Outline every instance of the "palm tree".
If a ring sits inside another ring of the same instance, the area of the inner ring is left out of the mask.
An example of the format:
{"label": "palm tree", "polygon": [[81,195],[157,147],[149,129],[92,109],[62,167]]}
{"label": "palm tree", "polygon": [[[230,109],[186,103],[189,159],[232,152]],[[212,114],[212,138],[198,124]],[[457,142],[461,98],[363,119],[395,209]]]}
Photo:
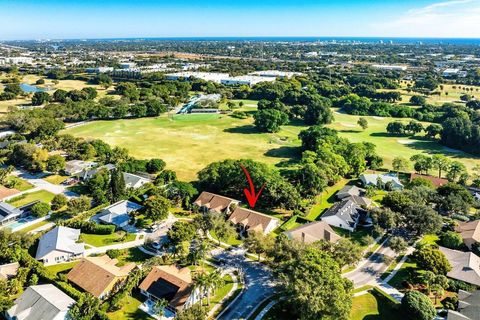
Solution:
{"label": "palm tree", "polygon": [[153,312],[157,315],[161,317],[163,317],[165,313],[165,309],[168,305],[169,304],[167,300],[165,299],[159,299],[154,302],[153,308]]}
{"label": "palm tree", "polygon": [[198,289],[201,293],[202,299],[204,295],[208,295],[208,278],[206,273],[204,272],[200,272],[202,273],[198,273],[195,277],[194,289]]}
{"label": "palm tree", "polygon": [[223,284],[223,280],[219,271],[217,270],[207,275],[207,303],[209,307],[210,305],[210,294],[212,293],[214,294],[217,288],[221,286]]}

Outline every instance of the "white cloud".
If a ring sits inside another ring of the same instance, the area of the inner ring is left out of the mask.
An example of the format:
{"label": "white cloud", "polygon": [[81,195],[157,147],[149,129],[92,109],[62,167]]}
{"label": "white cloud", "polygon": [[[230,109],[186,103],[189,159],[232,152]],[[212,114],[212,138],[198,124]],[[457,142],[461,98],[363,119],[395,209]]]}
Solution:
{"label": "white cloud", "polygon": [[393,36],[426,37],[455,37],[476,38],[480,37],[480,0],[453,0],[434,3],[420,8],[413,8],[400,15],[395,19],[378,23],[373,23],[372,26],[376,29],[378,34]]}

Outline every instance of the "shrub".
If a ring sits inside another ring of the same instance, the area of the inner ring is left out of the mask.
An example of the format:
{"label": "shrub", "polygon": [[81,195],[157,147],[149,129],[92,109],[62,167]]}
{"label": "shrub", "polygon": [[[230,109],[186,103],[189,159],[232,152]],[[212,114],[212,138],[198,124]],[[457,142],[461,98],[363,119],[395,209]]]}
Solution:
{"label": "shrub", "polygon": [[427,296],[420,292],[416,291],[407,291],[401,301],[403,311],[408,315],[410,319],[427,320],[431,320],[436,316],[436,311],[431,301]]}
{"label": "shrub", "polygon": [[51,206],[53,210],[58,210],[67,204],[68,200],[66,196],[62,194],[57,194],[57,196],[56,194],[52,200],[51,205]]}
{"label": "shrub", "polygon": [[83,233],[103,235],[108,235],[114,233],[116,228],[114,225],[103,225],[96,223],[92,221],[84,221],[75,220],[71,221],[68,221],[64,223],[64,225],[73,228],[80,229]]}
{"label": "shrub", "polygon": [[441,302],[445,309],[454,310],[458,309],[457,308],[458,302],[458,298],[455,296],[451,297],[447,297],[441,301]]}
{"label": "shrub", "polygon": [[46,216],[50,212],[51,208],[49,204],[43,202],[39,202],[32,206],[31,211],[34,216],[38,217],[42,217]]}
{"label": "shrub", "polygon": [[108,255],[111,259],[115,259],[117,258],[121,255],[121,251],[117,249],[111,249],[106,251],[107,257]]}
{"label": "shrub", "polygon": [[443,233],[440,238],[442,245],[448,248],[455,249],[457,249],[463,246],[463,240],[460,234],[456,232],[452,231],[448,231],[444,233]]}

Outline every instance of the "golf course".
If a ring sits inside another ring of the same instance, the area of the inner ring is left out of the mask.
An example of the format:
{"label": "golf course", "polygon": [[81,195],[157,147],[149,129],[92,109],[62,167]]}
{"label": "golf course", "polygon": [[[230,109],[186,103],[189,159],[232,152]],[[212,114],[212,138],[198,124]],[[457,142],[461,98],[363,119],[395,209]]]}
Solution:
{"label": "golf course", "polygon": [[[140,158],[158,157],[166,161],[168,168],[176,171],[179,178],[189,181],[194,180],[197,172],[212,162],[230,158],[249,158],[274,165],[300,155],[298,133],[307,127],[301,124],[282,126],[281,132],[270,134],[257,132],[253,124],[253,118],[239,119],[227,115],[211,114],[187,114],[170,117],[165,115],[155,118],[148,118],[107,121],[96,121],[67,130],[63,132],[88,139],[101,139],[110,144],[127,148],[132,156]],[[359,117],[340,113],[336,110],[334,122],[328,126],[338,130],[340,135],[354,142],[371,142],[376,145],[379,155],[384,158],[384,166],[391,169],[391,161],[398,156],[409,158],[416,153],[424,153],[428,154],[443,153],[452,159],[460,161],[470,168],[479,163],[479,159],[460,151],[447,148],[434,141],[428,140],[421,136],[409,137],[398,137],[386,135],[386,127],[389,122],[399,119],[374,117],[362,117],[368,120],[368,128],[362,130],[357,123]],[[401,120],[407,122],[410,118]]]}

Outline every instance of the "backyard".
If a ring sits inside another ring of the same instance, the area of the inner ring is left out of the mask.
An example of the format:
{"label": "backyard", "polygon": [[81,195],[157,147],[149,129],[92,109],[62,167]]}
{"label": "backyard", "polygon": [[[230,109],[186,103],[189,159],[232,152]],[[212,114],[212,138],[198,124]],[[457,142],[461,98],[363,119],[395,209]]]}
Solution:
{"label": "backyard", "polygon": [[39,190],[41,191],[30,192],[32,193],[26,193],[19,196],[13,198],[8,201],[7,202],[16,207],[18,207],[31,203],[35,201],[39,201],[47,203],[51,202],[55,195],[54,194],[44,190]]}

